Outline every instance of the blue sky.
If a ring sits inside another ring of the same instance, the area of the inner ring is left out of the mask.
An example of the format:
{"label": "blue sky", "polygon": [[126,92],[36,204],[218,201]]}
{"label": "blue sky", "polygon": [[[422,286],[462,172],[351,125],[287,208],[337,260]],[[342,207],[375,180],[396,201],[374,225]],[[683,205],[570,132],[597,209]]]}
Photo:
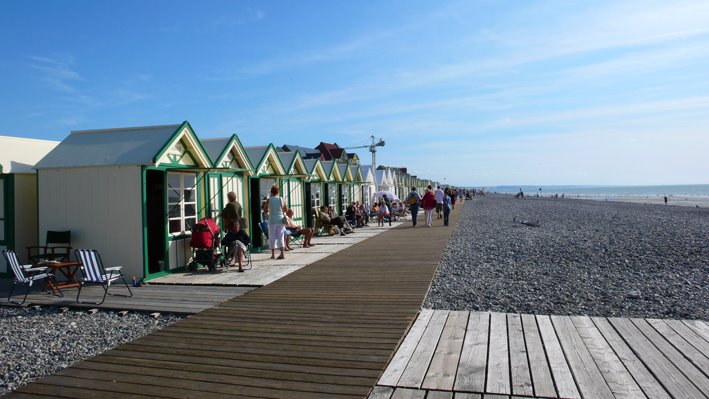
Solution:
{"label": "blue sky", "polygon": [[[414,174],[459,185],[548,184],[709,184],[709,1],[386,1],[382,2],[158,1],[4,1],[0,3],[0,97],[1,135],[61,140],[72,130],[178,123],[188,119],[200,137],[223,137],[237,132],[245,145],[290,144],[314,146],[322,140],[348,146],[366,144],[372,134],[388,142],[377,154],[379,164],[408,166]],[[369,152],[357,151],[364,160],[370,160]]]}

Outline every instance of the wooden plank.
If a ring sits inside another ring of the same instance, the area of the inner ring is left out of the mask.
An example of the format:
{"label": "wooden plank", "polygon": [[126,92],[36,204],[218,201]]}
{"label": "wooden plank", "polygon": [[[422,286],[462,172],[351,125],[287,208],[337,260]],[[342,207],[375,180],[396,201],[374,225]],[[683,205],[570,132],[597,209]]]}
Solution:
{"label": "wooden plank", "polygon": [[688,342],[703,354],[709,354],[709,341],[706,341],[699,336],[695,331],[690,328],[680,320],[664,320],[668,325]]}
{"label": "wooden plank", "polygon": [[646,397],[640,388],[611,347],[589,317],[582,317],[576,316],[570,318],[578,332],[614,396],[617,397],[639,399]]}
{"label": "wooden plank", "polygon": [[468,327],[465,336],[457,373],[454,386],[454,390],[461,391],[484,392],[485,388],[488,347],[490,313],[475,312],[471,312],[469,318]]}
{"label": "wooden plank", "polygon": [[530,368],[521,319],[520,314],[508,314],[507,317],[509,341],[510,366],[512,385],[512,393],[516,395],[533,396],[533,389]]}
{"label": "wooden plank", "polygon": [[662,386],[648,370],[639,358],[633,353],[631,349],[605,318],[599,317],[593,317],[592,320],[594,324],[610,346],[646,396],[651,399],[669,399],[670,397]]}
{"label": "wooden plank", "polygon": [[609,399],[613,399],[613,394],[607,384],[571,320],[568,316],[552,316],[551,319],[558,336],[571,370],[578,385],[579,389],[584,397],[588,397]]}
{"label": "wooden plank", "polygon": [[368,399],[390,399],[392,394],[393,394],[394,388],[390,387],[380,386],[375,386],[374,388],[368,397]]}
{"label": "wooden plank", "polygon": [[382,375],[378,383],[379,385],[396,386],[420,341],[423,334],[430,321],[434,311],[430,309],[423,309],[419,315],[416,321],[406,336],[403,342],[396,352],[393,358]]}
{"label": "wooden plank", "polygon": [[668,325],[665,321],[656,319],[647,319],[646,321],[679,351],[696,367],[703,372],[705,376],[709,374],[709,358],[707,358],[708,352],[703,353],[698,350]]}
{"label": "wooden plank", "polygon": [[456,392],[454,395],[454,399],[482,399],[482,395],[481,394],[473,393],[466,393]]}
{"label": "wooden plank", "polygon": [[463,311],[451,311],[447,320],[439,342],[422,385],[422,388],[436,390],[452,390],[459,361],[468,320],[469,312]]}
{"label": "wooden plank", "polygon": [[539,329],[549,361],[549,365],[556,384],[557,391],[560,398],[565,398],[580,399],[581,397],[564,354],[553,326],[549,317],[539,315],[537,319]]}
{"label": "wooden plank", "polygon": [[705,395],[709,396],[709,379],[663,337],[644,319],[630,319],[633,323],[663,354],[667,358]]}
{"label": "wooden plank", "polygon": [[413,355],[397,385],[401,387],[416,388],[420,388],[446,322],[449,311],[436,310],[433,315]]}
{"label": "wooden plank", "polygon": [[492,313],[490,323],[489,349],[487,371],[487,380],[485,392],[496,394],[511,394],[509,353],[506,315],[503,313]]}
{"label": "wooden plank", "polygon": [[705,340],[709,343],[709,325],[701,321],[697,320],[683,320],[684,323],[693,330]]}
{"label": "wooden plank", "polygon": [[451,391],[428,391],[426,398],[427,399],[453,399],[453,392]]}
{"label": "wooden plank", "polygon": [[406,388],[396,388],[391,398],[392,399],[424,399],[426,394],[426,390],[418,390]]}
{"label": "wooden plank", "polygon": [[608,318],[611,324],[632,350],[635,355],[637,356],[671,396],[677,398],[701,398],[703,394],[654,346],[651,341],[646,338],[629,319],[617,318]]}
{"label": "wooden plank", "polygon": [[548,362],[546,356],[534,315],[524,314],[521,317],[528,357],[531,368],[534,395],[541,397],[557,398],[557,396]]}

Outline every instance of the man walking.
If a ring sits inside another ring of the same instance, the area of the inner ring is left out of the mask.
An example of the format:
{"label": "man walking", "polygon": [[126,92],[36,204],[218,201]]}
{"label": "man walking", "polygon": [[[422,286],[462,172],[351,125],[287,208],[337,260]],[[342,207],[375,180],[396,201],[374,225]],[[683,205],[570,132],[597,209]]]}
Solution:
{"label": "man walking", "polygon": [[407,201],[412,218],[412,222],[414,229],[417,224],[417,218],[420,204],[421,200],[421,196],[416,192],[416,188],[412,187],[410,192],[407,197]]}
{"label": "man walking", "polygon": [[436,207],[437,217],[438,219],[442,218],[443,204],[444,191],[441,189],[440,185],[437,185],[437,188],[434,193],[435,194],[436,202]]}

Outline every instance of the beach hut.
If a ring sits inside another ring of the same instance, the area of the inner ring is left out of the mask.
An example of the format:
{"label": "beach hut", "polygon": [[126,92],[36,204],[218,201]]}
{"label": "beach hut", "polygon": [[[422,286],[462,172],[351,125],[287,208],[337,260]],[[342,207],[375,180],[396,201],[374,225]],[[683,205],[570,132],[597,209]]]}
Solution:
{"label": "beach hut", "polygon": [[341,215],[346,211],[347,206],[353,202],[353,194],[354,178],[350,169],[350,165],[346,163],[338,163],[337,165],[341,179],[341,180],[338,184],[338,204]]}
{"label": "beach hut", "polygon": [[363,178],[360,166],[358,163],[350,164],[349,166],[350,172],[353,176],[352,189],[352,202],[357,202],[363,203],[363,188],[362,190]]}
{"label": "beach hut", "polygon": [[221,224],[220,212],[228,202],[227,194],[233,191],[236,195],[236,199],[242,206],[247,231],[251,224],[249,220],[249,194],[248,190],[249,178],[255,171],[237,135],[230,136],[232,137],[203,139],[202,143],[210,158],[213,162],[214,169],[207,173],[207,193],[209,208],[209,215],[217,220]]}
{"label": "beach hut", "polygon": [[104,261],[111,265],[122,265],[124,274],[149,279],[186,266],[191,255],[189,244],[191,226],[203,216],[206,203],[204,173],[212,168],[212,163],[189,123],[182,124],[73,132],[35,165],[38,172],[39,236],[45,235],[47,230],[70,230],[73,248],[93,248],[99,251]]}
{"label": "beach hut", "polygon": [[[38,239],[37,200],[37,184],[36,171],[32,168],[38,161],[58,145],[58,141],[39,140],[5,136],[0,136],[0,251],[8,249],[16,251],[23,262],[30,262],[26,257],[26,247],[37,245],[42,241]],[[0,261],[0,274],[5,275],[11,274],[4,261]]]}
{"label": "beach hut", "polygon": [[376,183],[375,179],[374,172],[371,165],[362,165],[360,167],[362,178],[362,201],[366,206],[371,206],[371,200],[373,196],[377,191]]}
{"label": "beach hut", "polygon": [[313,217],[315,213],[313,211],[314,208],[318,209],[324,202],[324,193],[327,189],[323,187],[328,178],[319,158],[314,158],[310,159],[305,159],[304,164],[309,176],[305,183],[305,197],[307,201],[306,212],[307,227],[314,227],[315,225]]}
{"label": "beach hut", "polygon": [[337,184],[341,183],[341,176],[336,161],[320,161],[327,177],[327,179],[323,187],[323,192],[324,196],[323,201],[323,205],[328,206],[335,210],[339,214],[341,213],[341,209],[338,204],[338,199],[339,197],[338,192],[339,188]]}
{"label": "beach hut", "polygon": [[249,178],[249,205],[251,226],[251,236],[253,247],[256,249],[266,248],[267,242],[259,223],[264,220],[263,209],[263,204],[270,194],[271,187],[275,185],[280,187],[280,180],[286,175],[286,171],[280,160],[274,145],[270,144],[266,146],[246,146],[244,149],[249,159],[254,171],[253,175]]}
{"label": "beach hut", "polygon": [[285,169],[286,175],[281,181],[281,195],[285,200],[289,208],[293,210],[293,221],[297,224],[302,226],[306,224],[304,220],[306,216],[305,185],[305,181],[310,177],[301,155],[296,151],[277,151],[280,160]]}

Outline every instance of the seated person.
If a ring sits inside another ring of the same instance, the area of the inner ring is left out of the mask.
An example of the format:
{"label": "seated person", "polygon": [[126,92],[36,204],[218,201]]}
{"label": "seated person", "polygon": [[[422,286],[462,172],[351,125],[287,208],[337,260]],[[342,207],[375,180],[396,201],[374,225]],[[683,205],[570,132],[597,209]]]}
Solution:
{"label": "seated person", "polygon": [[225,255],[228,262],[228,266],[235,266],[237,262],[239,265],[239,273],[244,271],[243,263],[244,261],[244,254],[251,243],[251,239],[244,229],[242,229],[238,221],[234,221],[231,226],[224,226],[229,229],[224,237],[224,244],[226,247],[226,253]]}
{"label": "seated person", "polygon": [[340,235],[345,235],[345,228],[349,225],[344,218],[339,216],[332,218],[330,208],[326,206],[321,206],[319,218],[322,225],[325,226],[333,226],[337,227],[340,231]]}
{"label": "seated person", "polygon": [[[303,228],[295,224],[292,218],[294,213],[292,209],[289,208],[286,213],[286,234],[295,237],[299,237],[302,235],[304,236],[303,247],[306,248],[313,246],[311,240],[314,234],[314,228]],[[285,242],[287,249],[291,250],[294,248],[290,247],[289,240],[286,240]]]}
{"label": "seated person", "polygon": [[347,208],[345,212],[345,216],[347,221],[352,225],[354,226],[358,226],[355,208],[353,204],[352,204],[347,207]]}

